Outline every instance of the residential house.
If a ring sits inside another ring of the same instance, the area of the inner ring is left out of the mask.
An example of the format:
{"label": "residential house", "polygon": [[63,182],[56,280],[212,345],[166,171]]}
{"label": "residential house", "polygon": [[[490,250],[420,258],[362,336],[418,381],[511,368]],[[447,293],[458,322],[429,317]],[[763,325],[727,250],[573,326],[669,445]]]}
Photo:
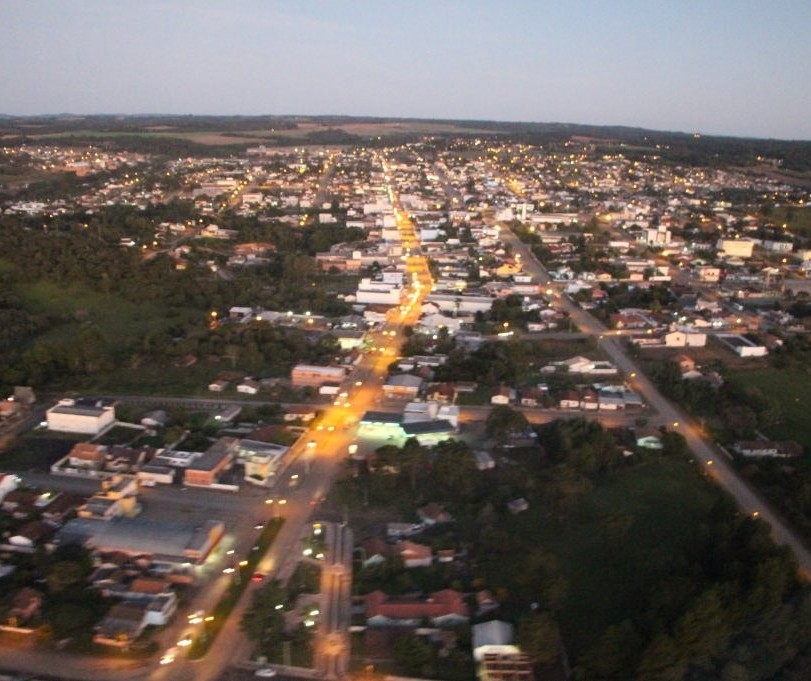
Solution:
{"label": "residential house", "polygon": [[737,453],[744,457],[751,458],[788,458],[800,456],[803,452],[803,448],[798,442],[790,441],[752,440],[754,441],[738,441],[733,444],[732,449]]}
{"label": "residential house", "polygon": [[373,627],[401,626],[416,627],[420,626],[424,620],[428,620],[435,626],[451,626],[468,622],[469,618],[468,608],[461,593],[448,589],[431,593],[426,599],[415,596],[391,596],[381,591],[375,591],[364,596],[366,621],[368,626]]}
{"label": "residential house", "polygon": [[515,403],[516,399],[516,390],[508,386],[504,386],[502,385],[495,391],[490,400],[491,404],[498,405],[507,405]]}
{"label": "residential house", "polygon": [[8,493],[16,490],[20,480],[18,476],[13,474],[0,474],[0,504],[3,501]]}
{"label": "residential house", "polygon": [[544,393],[538,386],[531,386],[519,390],[519,401],[521,406],[534,407],[542,406],[543,403]]}
{"label": "residential house", "polygon": [[256,395],[260,391],[261,387],[261,383],[257,381],[250,378],[246,378],[237,385],[236,391],[241,394]]}
{"label": "residential house", "polygon": [[230,386],[230,382],[223,379],[217,379],[208,385],[208,390],[212,392],[222,393]]}
{"label": "residential house", "polygon": [[452,522],[453,518],[443,505],[434,502],[430,502],[417,510],[417,513],[423,525],[431,525]]}
{"label": "residential house", "polygon": [[8,538],[8,544],[18,550],[24,552],[30,552],[37,547],[44,545],[46,541],[52,538],[57,529],[51,524],[38,520],[34,520],[26,523]]}
{"label": "residential house", "polygon": [[409,540],[404,540],[397,543],[394,548],[394,553],[402,558],[405,568],[423,567],[430,567],[433,561],[433,553],[431,547],[413,542]]}
{"label": "residential house", "polygon": [[580,409],[580,395],[576,390],[572,389],[564,393],[559,402],[559,407],[562,409]]}
{"label": "residential house", "polygon": [[18,589],[11,594],[7,601],[8,607],[6,615],[6,623],[13,627],[19,627],[24,626],[29,623],[40,611],[43,601],[43,596],[41,592],[31,587],[26,586]]}
{"label": "residential house", "polygon": [[691,333],[680,331],[672,331],[664,335],[664,343],[666,347],[703,347],[706,345],[707,335],[703,333]]}
{"label": "residential house", "polygon": [[121,648],[127,648],[140,636],[148,624],[147,617],[148,604],[135,602],[124,602],[113,606],[102,620],[96,627],[93,641],[98,644]]}
{"label": "residential house", "polygon": [[528,501],[524,498],[518,498],[508,502],[507,507],[508,511],[514,515],[525,511],[529,509],[529,505]]}
{"label": "residential house", "polygon": [[68,457],[68,462],[71,468],[75,468],[97,470],[101,470],[104,464],[107,447],[89,442],[78,442],[70,451]]}

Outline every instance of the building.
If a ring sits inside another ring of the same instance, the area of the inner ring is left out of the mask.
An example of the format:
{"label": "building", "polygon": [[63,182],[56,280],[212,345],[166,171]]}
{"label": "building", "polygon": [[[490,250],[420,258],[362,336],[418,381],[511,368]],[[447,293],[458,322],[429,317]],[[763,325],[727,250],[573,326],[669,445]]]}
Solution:
{"label": "building", "polygon": [[469,620],[468,607],[462,594],[450,589],[432,593],[426,598],[406,595],[402,596],[391,596],[381,591],[375,591],[365,596],[366,621],[368,626],[373,627],[402,626],[417,627],[426,619],[436,626],[463,624]]}
{"label": "building", "polygon": [[62,399],[54,406],[47,410],[46,417],[48,428],[55,431],[96,435],[113,425],[115,421],[115,407],[113,402],[107,400],[97,399],[79,398],[75,399]]}
{"label": "building", "polygon": [[219,476],[225,471],[231,468],[238,450],[238,439],[231,437],[221,437],[201,456],[192,461],[184,471],[184,484],[195,486],[210,486],[216,483]]}
{"label": "building", "polygon": [[399,305],[404,297],[406,292],[401,283],[381,281],[374,281],[369,278],[362,278],[358,286],[356,296],[356,302],[359,304],[375,304],[393,306]]}
{"label": "building", "polygon": [[750,258],[752,255],[755,242],[750,239],[719,239],[716,245],[716,247],[720,254],[729,257]]}
{"label": "building", "polygon": [[420,377],[409,374],[398,374],[390,377],[383,386],[384,395],[388,398],[404,398],[413,399],[418,395],[423,385],[423,381]]}
{"label": "building", "polygon": [[64,545],[73,543],[88,547],[102,553],[118,552],[132,556],[151,557],[152,570],[159,573],[188,572],[195,566],[203,564],[208,556],[224,536],[225,529],[222,521],[212,519],[200,526],[190,523],[161,522],[137,518],[119,518],[108,521],[90,518],[77,518],[69,521],[57,532],[56,544]]}
{"label": "building", "polygon": [[291,381],[294,386],[320,386],[327,383],[336,383],[340,384],[344,379],[346,375],[346,371],[343,367],[323,366],[303,364],[299,364],[292,369],[291,376]]}

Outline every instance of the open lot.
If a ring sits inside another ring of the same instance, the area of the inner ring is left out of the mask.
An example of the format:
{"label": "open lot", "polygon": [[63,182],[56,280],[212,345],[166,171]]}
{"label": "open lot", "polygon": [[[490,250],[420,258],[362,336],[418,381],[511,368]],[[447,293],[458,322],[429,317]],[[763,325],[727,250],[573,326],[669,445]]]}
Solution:
{"label": "open lot", "polygon": [[[568,585],[566,601],[560,613],[560,624],[570,653],[576,657],[589,648],[607,625],[621,623],[632,612],[645,612],[648,599],[662,597],[656,591],[657,585],[672,569],[671,561],[694,541],[702,520],[719,497],[718,491],[708,482],[701,479],[693,463],[675,459],[655,459],[636,467],[598,487],[586,496],[574,522],[567,523],[564,529],[545,512],[545,505],[539,500],[532,502],[529,510],[511,519],[509,533],[522,537],[523,546],[539,547],[555,556]],[[501,558],[488,565],[488,583],[511,585],[515,573],[511,561]],[[615,531],[607,525],[610,518],[627,519],[627,529]],[[652,558],[658,569],[651,572]]]}
{"label": "open lot", "polygon": [[777,439],[792,439],[804,445],[807,451],[811,451],[811,420],[808,416],[811,409],[811,398],[808,388],[811,378],[807,371],[798,371],[794,369],[765,369],[739,370],[731,373],[730,378],[744,387],[758,389],[768,398],[774,398],[781,406],[784,418],[782,423],[766,430],[765,434]]}

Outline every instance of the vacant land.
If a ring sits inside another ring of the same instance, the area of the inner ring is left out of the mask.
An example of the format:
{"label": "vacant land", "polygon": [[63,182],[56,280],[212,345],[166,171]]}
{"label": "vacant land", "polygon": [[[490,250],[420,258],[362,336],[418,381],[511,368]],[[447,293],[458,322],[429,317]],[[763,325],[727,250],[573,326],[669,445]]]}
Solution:
{"label": "vacant land", "polygon": [[[510,535],[521,536],[523,545],[539,547],[555,556],[568,583],[567,598],[559,616],[564,639],[575,660],[593,644],[609,625],[621,622],[632,613],[645,612],[650,600],[666,595],[655,593],[656,586],[673,568],[672,561],[694,543],[698,529],[720,494],[710,483],[701,479],[692,463],[678,459],[657,459],[638,466],[594,489],[583,501],[576,520],[563,527],[546,513],[543,502],[532,503],[530,509],[511,520]],[[511,584],[516,572],[510,563],[502,561],[488,566],[495,573],[487,580],[492,584]]]}
{"label": "vacant land", "polygon": [[811,409],[811,398],[808,388],[811,378],[807,371],[799,371],[795,369],[769,369],[744,370],[732,372],[729,378],[746,388],[753,388],[761,391],[765,397],[775,399],[782,407],[783,419],[782,423],[766,430],[765,434],[776,439],[792,439],[804,445],[807,451],[811,451],[811,420],[807,417]]}

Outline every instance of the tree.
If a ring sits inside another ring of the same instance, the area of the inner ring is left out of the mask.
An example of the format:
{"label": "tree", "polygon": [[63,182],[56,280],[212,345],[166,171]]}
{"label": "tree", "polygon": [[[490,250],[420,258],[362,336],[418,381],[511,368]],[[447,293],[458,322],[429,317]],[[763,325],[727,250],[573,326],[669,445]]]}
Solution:
{"label": "tree", "polygon": [[486,421],[486,429],[487,435],[501,442],[505,441],[510,435],[525,432],[528,426],[528,421],[523,413],[513,409],[507,405],[496,405],[491,410]]}
{"label": "tree", "polygon": [[257,644],[260,648],[281,637],[284,631],[284,619],[283,610],[275,607],[285,603],[286,595],[278,580],[273,580],[258,591],[254,592],[252,605],[245,613],[240,624],[242,630],[248,638]]}
{"label": "tree", "polygon": [[687,666],[683,653],[674,639],[667,634],[659,634],[646,649],[639,664],[637,671],[637,680],[642,681],[680,681],[684,676]]}
{"label": "tree", "polygon": [[561,641],[559,628],[552,616],[548,613],[543,612],[524,616],[518,623],[516,637],[522,650],[542,664],[550,664],[557,659],[561,651]]}
{"label": "tree", "polygon": [[410,673],[425,674],[427,666],[433,661],[434,651],[430,644],[426,642],[424,638],[417,635],[413,634],[399,637],[394,644],[394,657],[396,664]]}

